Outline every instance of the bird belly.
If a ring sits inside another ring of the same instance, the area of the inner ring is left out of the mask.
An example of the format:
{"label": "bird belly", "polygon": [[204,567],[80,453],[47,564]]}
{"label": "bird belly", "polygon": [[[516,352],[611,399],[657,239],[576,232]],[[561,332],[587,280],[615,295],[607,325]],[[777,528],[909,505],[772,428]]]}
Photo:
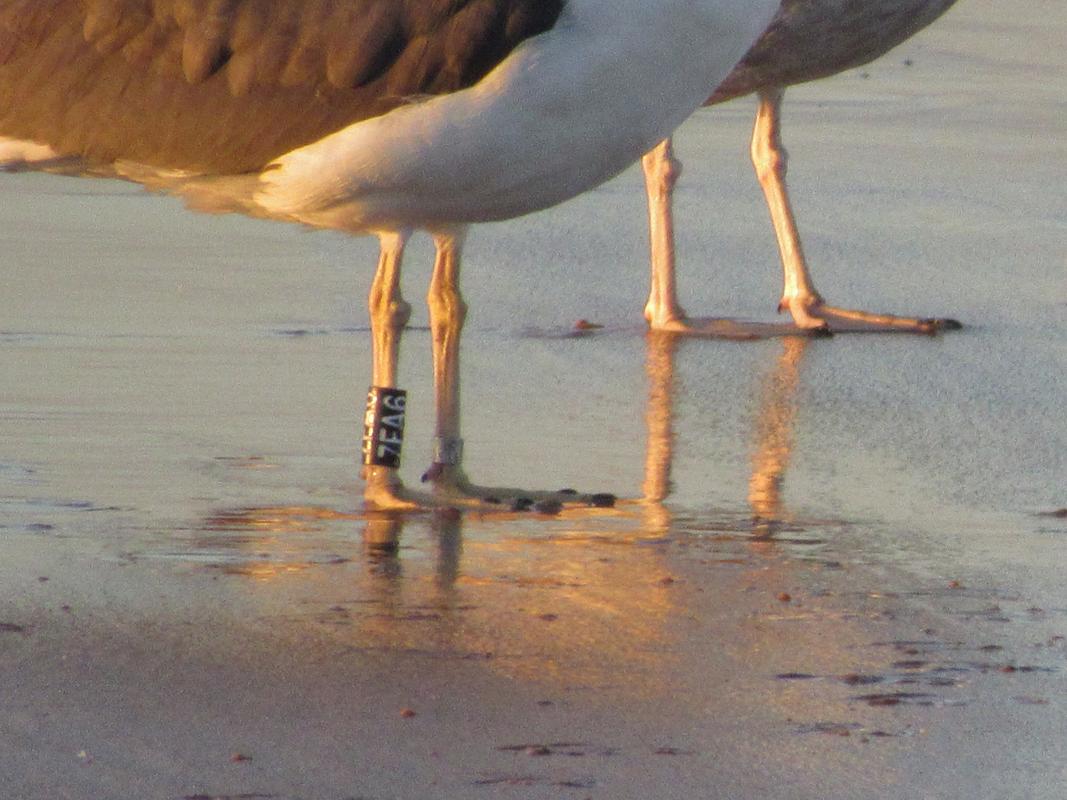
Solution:
{"label": "bird belly", "polygon": [[[384,115],[358,123],[281,157],[264,173],[255,200],[261,213],[354,232],[468,223],[504,219],[540,210],[579,194],[618,174],[677,126],[707,97],[707,87],[724,78],[773,15],[777,0],[746,0],[746,13],[711,15],[704,6],[732,7],[734,0],[706,0],[702,3],[675,1],[676,15],[648,17],[646,0],[622,10],[623,0],[573,0],[559,25],[526,41],[476,86],[453,94],[411,102]],[[609,11],[598,7],[614,8],[609,25],[591,25]],[[703,8],[697,21],[690,18],[693,5]]]}

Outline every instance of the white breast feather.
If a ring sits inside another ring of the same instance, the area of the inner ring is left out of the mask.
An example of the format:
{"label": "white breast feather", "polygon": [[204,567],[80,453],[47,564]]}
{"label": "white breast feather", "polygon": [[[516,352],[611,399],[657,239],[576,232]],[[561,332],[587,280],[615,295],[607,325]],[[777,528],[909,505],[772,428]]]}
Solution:
{"label": "white breast feather", "polygon": [[501,219],[535,211],[574,196],[617,174],[682,122],[729,72],[773,16],[778,0],[571,0],[554,29],[526,41],[480,83],[464,91],[404,106],[382,116],[356,124],[278,159],[278,168],[266,172],[254,201],[268,214],[351,231],[376,230]]}

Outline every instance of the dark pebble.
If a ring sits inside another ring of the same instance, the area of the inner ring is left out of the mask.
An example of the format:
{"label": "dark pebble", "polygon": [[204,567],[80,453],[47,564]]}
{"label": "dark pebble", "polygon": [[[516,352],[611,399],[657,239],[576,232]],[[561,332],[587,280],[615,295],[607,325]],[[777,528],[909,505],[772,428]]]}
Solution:
{"label": "dark pebble", "polygon": [[549,515],[559,514],[562,509],[562,503],[556,500],[546,499],[547,500],[542,500],[534,504],[534,510],[539,513]]}

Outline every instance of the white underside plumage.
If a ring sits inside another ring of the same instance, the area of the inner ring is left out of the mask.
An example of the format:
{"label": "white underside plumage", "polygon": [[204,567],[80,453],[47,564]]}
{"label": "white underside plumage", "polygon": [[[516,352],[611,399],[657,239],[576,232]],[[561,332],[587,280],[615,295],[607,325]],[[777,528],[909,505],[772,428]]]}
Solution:
{"label": "white underside plumage", "polygon": [[361,122],[278,158],[276,167],[264,172],[251,200],[253,213],[355,232],[446,226],[509,218],[542,209],[590,189],[619,173],[675,128],[706,99],[709,88],[723,79],[774,15],[779,0],[571,0],[555,28],[524,43],[482,81],[470,89],[406,105],[380,117]]}
{"label": "white underside plumage", "polygon": [[[476,86],[451,94],[418,99],[379,117],[360,122],[282,156],[262,175],[206,176],[119,161],[107,169],[97,165],[91,173],[119,177],[186,196],[191,206],[206,211],[234,211],[356,233],[447,227],[520,216],[565,201],[615,176],[667,135],[707,99],[708,87],[721,82],[772,18],[780,0],[570,0],[555,27],[526,41]],[[36,143],[0,139],[0,167],[44,165],[56,153]]]}
{"label": "white underside plumage", "polygon": [[4,137],[0,137],[0,167],[9,169],[24,166],[31,167],[36,164],[52,161],[58,157],[57,152],[47,145],[29,141]]}

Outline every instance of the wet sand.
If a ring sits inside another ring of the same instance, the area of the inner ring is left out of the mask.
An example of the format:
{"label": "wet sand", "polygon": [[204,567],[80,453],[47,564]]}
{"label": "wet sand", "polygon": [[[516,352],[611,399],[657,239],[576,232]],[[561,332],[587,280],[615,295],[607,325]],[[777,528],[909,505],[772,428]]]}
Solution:
{"label": "wet sand", "polygon": [[[817,285],[832,303],[963,320],[965,330],[939,337],[864,335],[743,342],[646,340],[639,314],[647,284],[643,197],[637,171],[554,211],[472,232],[463,283],[471,309],[462,356],[467,469],[476,482],[616,492],[616,510],[376,517],[361,511],[356,462],[370,348],[365,307],[375,243],[236,218],[201,217],[131,186],[36,175],[2,175],[0,333],[0,796],[19,798],[873,798],[1063,797],[1067,651],[1064,494],[1065,180],[1063,93],[1067,15],[1061,4],[965,0],[943,20],[875,65],[791,92],[784,127],[798,216]],[[689,312],[770,319],[780,282],[773,238],[745,155],[752,105],[745,100],[696,114],[676,137],[685,172],[678,199],[682,301]],[[411,397],[404,479],[415,485],[428,460],[431,407],[424,293],[431,251],[424,240],[411,248],[404,286],[417,311],[403,347],[400,381]],[[606,325],[588,336],[565,335],[580,317]]]}
{"label": "wet sand", "polygon": [[317,519],[277,509],[212,521],[156,550],[92,559],[90,587],[82,563],[72,564],[48,546],[23,561],[23,575],[4,574],[4,585],[20,596],[20,632],[4,633],[4,743],[12,797],[650,797],[1056,797],[1062,785],[1062,620],[994,590],[908,580],[835,559],[839,552],[807,530],[783,532],[780,541],[756,541],[741,525],[703,515],[662,530],[638,514],[598,520],[416,520],[403,525],[399,553],[375,555],[369,544],[383,533],[365,522]]}

